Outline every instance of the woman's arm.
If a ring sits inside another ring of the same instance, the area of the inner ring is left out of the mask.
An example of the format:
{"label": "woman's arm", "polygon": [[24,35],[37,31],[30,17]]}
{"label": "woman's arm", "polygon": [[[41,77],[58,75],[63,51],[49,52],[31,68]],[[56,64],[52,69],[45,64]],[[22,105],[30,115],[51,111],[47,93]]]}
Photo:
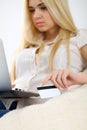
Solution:
{"label": "woman's arm", "polygon": [[72,85],[81,84],[86,84],[87,82],[87,73],[83,72],[76,73],[74,72],[69,71],[71,70],[65,69],[60,69],[56,71],[51,74],[45,78],[45,79],[42,83],[41,85],[45,85],[50,79],[52,81],[54,85],[60,89],[65,89]]}
{"label": "woman's arm", "polygon": [[86,61],[87,59],[87,44],[80,49],[81,54]]}
{"label": "woman's arm", "polygon": [[[41,85],[45,85],[50,79],[52,81],[54,85],[60,89],[62,88],[63,89],[67,88],[72,85],[79,84],[86,84],[87,82],[87,73],[83,72],[75,73],[70,71],[66,69],[60,69],[53,72],[53,73],[46,77],[44,81],[43,81]],[[81,54],[84,59],[87,60],[87,44],[81,48],[80,49]]]}

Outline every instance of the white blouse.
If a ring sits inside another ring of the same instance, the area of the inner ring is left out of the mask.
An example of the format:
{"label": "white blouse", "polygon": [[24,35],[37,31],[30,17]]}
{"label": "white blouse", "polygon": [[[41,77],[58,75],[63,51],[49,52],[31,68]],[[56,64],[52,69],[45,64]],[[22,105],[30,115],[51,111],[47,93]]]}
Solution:
{"label": "white blouse", "polygon": [[[50,71],[48,66],[49,62],[48,57],[49,59],[50,51],[50,46],[54,43],[50,44],[48,44],[50,43],[46,44],[44,50],[41,55],[40,58],[40,63],[39,67],[37,67],[36,62],[36,56],[35,51],[36,53],[37,48],[27,48],[22,51],[19,55],[16,61],[16,79],[14,83],[16,84],[16,87],[23,89],[27,91],[31,90],[35,92],[37,92],[37,88],[48,74],[50,74]],[[78,72],[82,71],[87,64],[87,61],[84,60],[81,55],[79,49],[85,45],[87,44],[87,31],[83,30],[80,30],[76,36],[71,38],[70,41],[70,59],[71,59],[70,63],[70,67],[72,71]],[[53,66],[54,64],[54,70],[57,69],[63,68],[67,68],[67,55],[66,46],[64,42],[64,40],[58,49],[55,56]],[[46,84],[53,84],[50,81]]]}

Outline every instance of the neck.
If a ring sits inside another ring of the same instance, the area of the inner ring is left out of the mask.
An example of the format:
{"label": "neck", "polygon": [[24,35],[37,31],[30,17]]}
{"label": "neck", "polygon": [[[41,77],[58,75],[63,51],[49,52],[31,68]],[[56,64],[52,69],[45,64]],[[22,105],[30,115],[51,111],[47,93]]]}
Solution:
{"label": "neck", "polygon": [[59,32],[59,28],[57,28],[46,32],[44,36],[44,41],[46,42],[50,42],[54,40],[58,34]]}

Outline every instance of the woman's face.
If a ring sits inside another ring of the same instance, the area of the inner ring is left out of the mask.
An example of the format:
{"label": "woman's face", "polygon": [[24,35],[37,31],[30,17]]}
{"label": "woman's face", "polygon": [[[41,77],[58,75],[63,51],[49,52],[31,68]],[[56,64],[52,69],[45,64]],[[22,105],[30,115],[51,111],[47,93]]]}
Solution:
{"label": "woman's face", "polygon": [[32,19],[33,22],[35,27],[41,32],[45,32],[50,31],[55,28],[57,27],[57,25],[54,21],[49,13],[47,8],[41,0],[29,0],[29,9]]}

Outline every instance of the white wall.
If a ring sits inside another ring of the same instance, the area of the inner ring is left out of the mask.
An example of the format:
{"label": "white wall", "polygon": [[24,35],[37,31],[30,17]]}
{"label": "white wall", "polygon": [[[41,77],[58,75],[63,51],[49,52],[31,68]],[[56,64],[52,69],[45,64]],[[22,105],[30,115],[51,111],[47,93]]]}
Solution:
{"label": "white wall", "polygon": [[17,46],[18,45],[20,41],[21,25],[22,14],[23,0],[0,0],[0,37],[3,41],[6,55],[8,66],[10,68],[12,61],[13,56]]}
{"label": "white wall", "polygon": [[69,1],[70,9],[72,13],[72,15],[74,19],[75,23],[78,28],[86,28],[87,30],[87,12],[86,14],[87,10],[87,0],[67,0]]}
{"label": "white wall", "polygon": [[[9,68],[9,70],[12,62],[13,55],[18,44],[19,44],[20,40],[21,23],[22,15],[23,0],[0,0],[0,39],[1,37],[4,43],[5,50],[8,66]],[[69,0],[70,9],[71,9],[73,17],[74,17],[74,20],[78,28],[87,28],[87,13],[86,15],[87,9],[86,10],[87,4],[87,0]]]}

